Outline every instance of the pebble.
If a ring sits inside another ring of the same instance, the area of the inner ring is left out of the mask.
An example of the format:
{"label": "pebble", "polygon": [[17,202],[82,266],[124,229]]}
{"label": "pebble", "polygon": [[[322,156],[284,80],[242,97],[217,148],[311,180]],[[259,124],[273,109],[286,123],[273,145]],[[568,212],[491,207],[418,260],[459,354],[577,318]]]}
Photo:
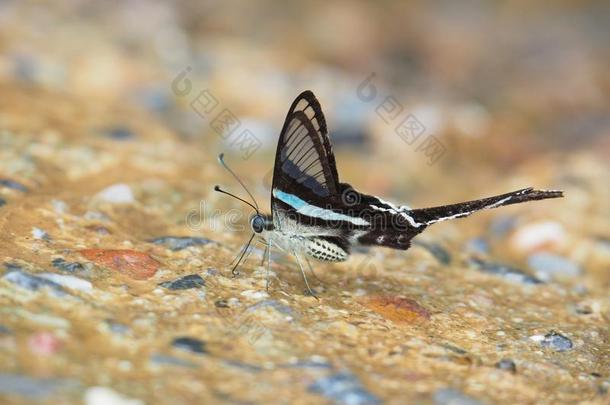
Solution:
{"label": "pebble", "polygon": [[516,365],[513,360],[509,359],[501,359],[495,366],[499,369],[508,371],[512,373],[516,373]]}
{"label": "pebble", "polygon": [[230,308],[228,300],[222,299],[220,300],[215,301],[215,306],[219,308]]}
{"label": "pebble", "polygon": [[34,399],[40,400],[63,388],[68,388],[77,385],[77,381],[66,379],[36,378],[18,374],[0,373],[0,394],[13,395],[17,395]]}
{"label": "pebble", "polygon": [[5,204],[6,206],[6,200],[5,200],[2,198],[0,198],[0,207],[4,206]]}
{"label": "pebble", "polygon": [[110,388],[98,386],[99,387],[90,387],[85,391],[84,400],[84,405],[144,405],[144,402],[140,400],[127,397],[117,392]]}
{"label": "pebble", "polygon": [[157,353],[152,355],[149,360],[152,364],[159,365],[165,365],[178,366],[191,368],[195,368],[198,366],[194,363],[186,360],[181,359],[171,356]]}
{"label": "pebble", "polygon": [[326,369],[332,369],[333,365],[324,358],[314,358],[317,356],[313,356],[311,359],[307,359],[303,360],[299,359],[295,359],[295,361],[285,364],[279,365],[279,367],[290,368],[303,368]]}
{"label": "pebble", "polygon": [[7,271],[20,270],[22,269],[20,265],[8,262],[6,263],[4,263],[4,265]]}
{"label": "pebble", "polygon": [[544,283],[539,279],[530,275],[517,268],[504,264],[491,262],[487,262],[477,258],[470,258],[469,263],[476,268],[476,269],[485,273],[496,275],[511,281],[531,285]]}
{"label": "pebble", "polygon": [[53,295],[58,296],[65,296],[66,293],[60,284],[50,280],[27,273],[19,269],[13,269],[5,273],[2,278],[18,286],[31,291],[37,291],[42,288],[48,288]]}
{"label": "pebble", "polygon": [[431,316],[430,312],[416,301],[412,299],[395,296],[375,296],[365,299],[364,304],[369,308],[389,320],[397,322],[411,322],[423,319],[429,320]]}
{"label": "pebble", "polygon": [[427,242],[419,241],[413,241],[413,245],[420,246],[429,252],[442,264],[446,265],[450,264],[451,260],[451,256],[449,252],[441,246],[439,244]]}
{"label": "pebble", "polygon": [[209,239],[201,237],[184,237],[168,236],[158,237],[159,238],[151,239],[149,242],[159,245],[164,245],[173,251],[177,251],[185,249],[192,246],[201,245],[206,245],[210,243],[216,243]]}
{"label": "pebble", "polygon": [[292,308],[281,303],[275,300],[270,299],[268,300],[261,301],[249,306],[246,310],[246,312],[252,312],[256,311],[261,308],[270,307],[282,314],[292,317],[294,317],[294,312]]}
{"label": "pebble", "polygon": [[7,334],[11,334],[11,330],[7,327],[3,325],[0,325],[0,335]]}
{"label": "pebble", "polygon": [[[538,341],[542,347],[546,347],[550,348],[555,351],[560,352],[567,351],[573,348],[573,343],[569,338],[554,331],[552,331],[547,334],[541,339],[539,338],[535,339],[532,337],[533,340]],[[538,334],[534,336],[539,336]]]}
{"label": "pebble", "polygon": [[4,187],[16,190],[23,192],[27,192],[28,191],[26,187],[22,184],[8,179],[0,179],[0,187]]}
{"label": "pebble", "polygon": [[84,266],[78,262],[68,262],[61,258],[57,258],[52,260],[52,266],[58,269],[69,273],[73,273],[80,272],[85,270]]}
{"label": "pebble", "polygon": [[92,283],[86,280],[70,275],[63,275],[52,273],[40,273],[38,277],[51,281],[62,286],[66,288],[80,291],[88,293],[92,293],[93,289]]}
{"label": "pebble", "polygon": [[68,206],[65,202],[61,200],[53,199],[52,201],[51,199],[51,204],[55,212],[59,214],[64,214],[68,211],[69,207]]}
{"label": "pebble", "polygon": [[157,113],[161,113],[170,109],[172,105],[172,99],[167,89],[158,87],[147,87],[141,89],[134,94],[134,100],[143,106],[147,109]]}
{"label": "pebble", "polygon": [[145,280],[155,275],[160,265],[160,263],[145,253],[131,250],[116,250],[94,249],[86,249],[78,252],[86,258],[101,266],[113,269],[135,280]]}
{"label": "pebble", "polygon": [[492,220],[489,226],[489,231],[494,237],[499,238],[503,238],[507,234],[514,229],[517,223],[517,218],[513,216],[499,215]]}
{"label": "pebble", "polygon": [[201,354],[205,354],[206,352],[205,342],[201,341],[201,340],[189,337],[177,337],[172,342],[172,346],[179,349],[195,353]]}
{"label": "pebble", "polygon": [[136,201],[135,200],[132,190],[130,186],[126,184],[116,184],[108,187],[99,192],[95,197],[99,199],[110,203],[117,204],[130,204]]}
{"label": "pebble", "polygon": [[576,277],[582,273],[581,268],[575,263],[563,257],[553,253],[547,252],[534,253],[528,257],[528,264],[534,271],[537,277],[544,281],[548,281]]}
{"label": "pebble", "polygon": [[33,238],[39,240],[43,240],[47,241],[51,239],[50,238],[47,232],[39,228],[35,227],[33,228],[32,229],[32,234]]}
{"label": "pebble", "polygon": [[130,328],[127,325],[108,319],[105,322],[106,325],[111,332],[121,335],[123,335],[129,332]]}
{"label": "pebble", "polygon": [[205,285],[205,281],[202,277],[197,274],[191,274],[174,280],[165,282],[159,283],[159,286],[172,290],[182,290],[189,289],[200,288]]}
{"label": "pebble", "polygon": [[44,313],[37,313],[28,311],[20,308],[15,310],[15,314],[22,318],[37,324],[46,328],[61,329],[69,329],[71,325],[70,321],[60,317],[46,314]]}
{"label": "pebble", "polygon": [[475,254],[484,255],[489,253],[490,247],[489,243],[486,239],[480,238],[475,238],[469,240],[466,245],[466,250],[471,253]]}
{"label": "pebble", "polygon": [[266,292],[262,291],[248,290],[246,290],[241,293],[242,296],[255,300],[262,300],[260,299],[268,298],[269,296]]}
{"label": "pebble", "polygon": [[29,337],[28,342],[28,346],[31,352],[37,355],[48,356],[55,354],[62,347],[62,343],[53,333],[47,332],[40,332],[36,333]]}
{"label": "pebble", "polygon": [[567,236],[563,227],[560,223],[551,221],[545,221],[527,224],[521,227],[514,232],[510,239],[510,246],[516,251],[522,253],[528,253],[545,248],[557,248],[565,245],[567,240]]}
{"label": "pebble", "polygon": [[238,368],[242,370],[245,370],[249,372],[259,372],[264,370],[264,368],[260,366],[253,364],[248,363],[237,360],[231,359],[226,359],[222,362],[229,366]]}
{"label": "pebble", "polygon": [[116,127],[108,128],[101,131],[103,135],[114,140],[124,141],[126,140],[130,140],[135,138],[135,133],[128,128],[121,126]]}
{"label": "pebble", "polygon": [[357,405],[380,404],[381,402],[377,397],[366,390],[359,381],[356,376],[348,372],[342,372],[318,379],[308,386],[309,391],[315,393],[320,394],[337,404],[348,405]]}
{"label": "pebble", "polygon": [[434,394],[434,402],[439,405],[479,405],[483,404],[480,401],[468,396],[462,392],[456,389],[450,388],[444,388],[437,390]]}

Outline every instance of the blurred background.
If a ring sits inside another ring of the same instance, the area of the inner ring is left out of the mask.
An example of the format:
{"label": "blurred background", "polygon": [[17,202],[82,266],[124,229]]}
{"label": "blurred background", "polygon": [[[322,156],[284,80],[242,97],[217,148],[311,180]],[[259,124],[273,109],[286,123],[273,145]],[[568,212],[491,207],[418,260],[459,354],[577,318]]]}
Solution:
{"label": "blurred background", "polygon": [[[211,119],[225,107],[262,142],[261,152],[272,150],[288,106],[300,91],[311,88],[321,101],[338,155],[352,149],[374,151],[368,157],[389,166],[400,165],[402,187],[420,188],[422,170],[433,177],[452,173],[450,182],[468,188],[470,181],[459,174],[487,170],[503,172],[524,161],[537,162],[546,159],[572,159],[584,152],[607,158],[610,144],[610,47],[610,6],[604,1],[485,2],[417,1],[353,1],[293,3],[262,1],[211,2],[207,1],[2,1],[0,5],[0,79],[51,88],[104,105],[131,103],[148,111],[152,117],[185,139],[199,141],[215,151],[233,148],[209,127]],[[411,113],[426,129],[417,143],[409,144],[396,133],[396,126]],[[213,115],[201,117],[188,105],[202,90],[208,90],[220,105]],[[427,136],[434,136],[443,146],[445,154],[429,169],[426,154],[418,145]],[[171,82],[188,67],[193,89],[189,96],[177,96]],[[358,97],[359,86],[372,76],[376,97]],[[356,180],[375,175],[374,171],[356,174]],[[381,105],[389,96],[395,109]],[[270,162],[263,152],[253,158]]]}

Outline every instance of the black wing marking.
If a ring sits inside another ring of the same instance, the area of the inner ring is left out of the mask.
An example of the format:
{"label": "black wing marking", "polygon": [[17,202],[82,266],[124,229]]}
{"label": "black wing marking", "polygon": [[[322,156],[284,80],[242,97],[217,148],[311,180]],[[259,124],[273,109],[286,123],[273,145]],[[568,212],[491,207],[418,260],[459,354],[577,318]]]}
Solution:
{"label": "black wing marking", "polygon": [[309,89],[300,94],[293,103],[289,111],[286,121],[288,121],[288,117],[292,113],[299,111],[302,111],[313,125],[314,129],[318,135],[328,162],[330,174],[334,179],[337,185],[339,182],[338,173],[336,168],[336,164],[334,155],[328,134],[326,121],[320,105],[314,94]]}
{"label": "black wing marking", "polygon": [[468,216],[475,212],[486,209],[496,208],[502,206],[530,201],[543,199],[563,197],[562,191],[554,190],[536,190],[531,187],[487,198],[442,206],[411,210],[411,215],[415,220],[429,225],[441,221]]}
{"label": "black wing marking", "polygon": [[[302,200],[316,204],[324,203],[326,199],[337,194],[339,181],[334,156],[327,132],[326,122],[318,101],[311,91],[305,91],[298,96],[292,104],[289,110],[279,138],[276,154],[272,186],[273,190],[278,190],[296,196]],[[272,213],[279,209],[290,210],[286,205],[279,202],[272,196]]]}
{"label": "black wing marking", "polygon": [[[481,210],[495,208],[502,206],[530,201],[562,197],[562,192],[554,190],[549,191],[528,188],[482,199],[435,207],[410,210],[406,207],[398,207],[372,196],[360,195],[362,203],[377,211],[373,218],[371,229],[364,233],[358,240],[361,245],[377,245],[400,249],[407,249],[410,245],[410,240],[430,225],[441,221],[465,217]],[[363,205],[360,209],[364,212],[368,209]]]}

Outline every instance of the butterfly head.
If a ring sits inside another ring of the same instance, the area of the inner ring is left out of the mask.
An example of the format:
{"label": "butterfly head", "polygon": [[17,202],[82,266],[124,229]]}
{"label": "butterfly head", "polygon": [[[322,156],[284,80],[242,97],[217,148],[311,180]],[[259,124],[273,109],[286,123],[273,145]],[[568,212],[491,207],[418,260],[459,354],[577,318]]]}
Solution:
{"label": "butterfly head", "polygon": [[257,233],[262,233],[265,227],[265,222],[264,217],[260,214],[255,214],[255,215],[251,217],[250,222],[251,227],[254,232]]}
{"label": "butterfly head", "polygon": [[259,234],[263,233],[264,231],[268,231],[273,230],[273,225],[272,220],[270,217],[257,212],[257,213],[253,215],[250,219],[250,224],[251,228],[254,233]]}

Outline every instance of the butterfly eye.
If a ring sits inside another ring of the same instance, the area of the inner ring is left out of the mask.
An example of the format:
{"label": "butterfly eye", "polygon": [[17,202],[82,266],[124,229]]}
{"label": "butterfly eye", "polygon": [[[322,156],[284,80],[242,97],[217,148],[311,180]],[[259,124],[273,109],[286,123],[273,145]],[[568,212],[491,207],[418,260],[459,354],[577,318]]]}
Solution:
{"label": "butterfly eye", "polygon": [[264,230],[265,224],[265,219],[260,215],[256,215],[252,217],[251,222],[251,226],[254,232],[256,233],[260,233]]}

